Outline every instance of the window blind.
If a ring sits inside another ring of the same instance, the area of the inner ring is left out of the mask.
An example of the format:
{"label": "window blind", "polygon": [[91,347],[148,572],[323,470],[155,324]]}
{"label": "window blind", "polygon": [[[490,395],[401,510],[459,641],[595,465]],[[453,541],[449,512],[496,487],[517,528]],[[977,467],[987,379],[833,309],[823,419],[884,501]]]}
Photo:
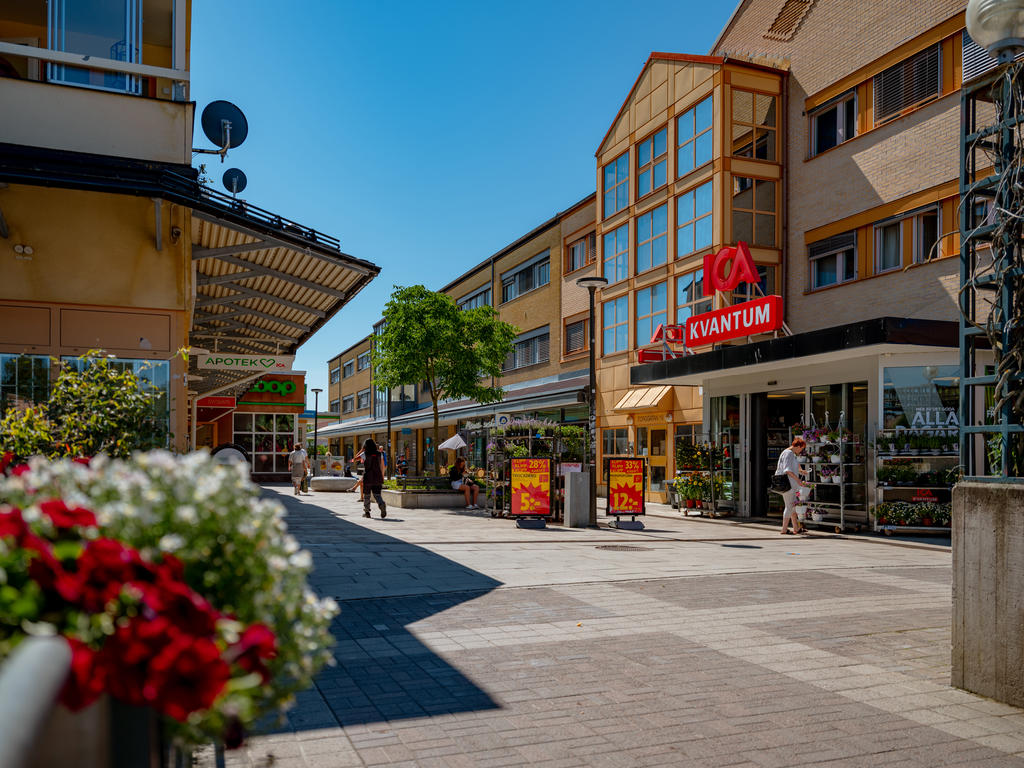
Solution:
{"label": "window blind", "polygon": [[846,232],[809,245],[809,255],[812,258],[836,251],[846,250],[855,246],[855,232]]}
{"label": "window blind", "polygon": [[941,88],[940,45],[936,44],[876,75],[873,80],[874,102],[874,121],[878,124],[897,115],[904,110],[938,95]]}

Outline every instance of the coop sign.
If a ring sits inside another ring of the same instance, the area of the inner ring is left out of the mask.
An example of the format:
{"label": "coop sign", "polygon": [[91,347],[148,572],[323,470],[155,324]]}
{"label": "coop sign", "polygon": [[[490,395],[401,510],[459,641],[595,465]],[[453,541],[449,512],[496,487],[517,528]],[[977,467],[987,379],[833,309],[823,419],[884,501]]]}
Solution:
{"label": "coop sign", "polygon": [[237,370],[258,372],[263,371],[290,371],[294,360],[294,356],[260,355],[226,354],[203,352],[199,352],[197,358],[197,364],[199,368],[213,370]]}

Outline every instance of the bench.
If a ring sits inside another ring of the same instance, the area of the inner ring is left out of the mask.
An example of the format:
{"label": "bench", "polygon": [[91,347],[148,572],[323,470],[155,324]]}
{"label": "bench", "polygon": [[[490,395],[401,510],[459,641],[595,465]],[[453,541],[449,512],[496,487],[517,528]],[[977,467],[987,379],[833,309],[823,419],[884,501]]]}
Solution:
{"label": "bench", "polygon": [[398,490],[384,489],[383,496],[387,504],[402,508],[462,508],[466,505],[464,493],[451,489],[451,482],[447,476],[438,477],[428,476],[395,477],[399,486]]}
{"label": "bench", "polygon": [[[432,476],[400,476],[396,478],[398,482],[400,490],[404,491],[409,490],[424,490],[429,492],[448,491],[452,491],[450,482],[447,476],[436,477]],[[412,489],[408,487],[413,485]]]}

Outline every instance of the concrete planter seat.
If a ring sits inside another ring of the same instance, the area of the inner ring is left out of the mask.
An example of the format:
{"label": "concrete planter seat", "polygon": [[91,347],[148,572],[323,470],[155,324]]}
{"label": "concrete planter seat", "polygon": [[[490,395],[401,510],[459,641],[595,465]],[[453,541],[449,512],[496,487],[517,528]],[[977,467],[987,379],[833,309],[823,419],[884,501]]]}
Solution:
{"label": "concrete planter seat", "polygon": [[314,491],[342,492],[351,491],[358,482],[358,478],[350,477],[315,476],[310,479],[310,489]]}

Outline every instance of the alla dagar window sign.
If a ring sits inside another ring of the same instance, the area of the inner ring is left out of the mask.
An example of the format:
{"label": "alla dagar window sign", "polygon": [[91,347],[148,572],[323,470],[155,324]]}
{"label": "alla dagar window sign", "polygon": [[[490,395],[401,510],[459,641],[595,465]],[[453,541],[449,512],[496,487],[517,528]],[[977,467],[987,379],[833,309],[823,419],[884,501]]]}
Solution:
{"label": "alla dagar window sign", "polygon": [[[660,349],[638,349],[638,363],[656,362],[683,356],[696,347],[704,346],[732,339],[780,330],[783,326],[783,305],[781,296],[767,295],[731,306],[691,316],[684,325],[661,324],[655,329],[650,344],[662,344]],[[742,282],[758,285],[760,278],[747,244],[741,241],[734,247],[728,246],[713,254],[707,254],[704,259],[703,295],[712,298],[717,291],[732,292]],[[682,344],[684,350],[672,350],[668,344]]]}

